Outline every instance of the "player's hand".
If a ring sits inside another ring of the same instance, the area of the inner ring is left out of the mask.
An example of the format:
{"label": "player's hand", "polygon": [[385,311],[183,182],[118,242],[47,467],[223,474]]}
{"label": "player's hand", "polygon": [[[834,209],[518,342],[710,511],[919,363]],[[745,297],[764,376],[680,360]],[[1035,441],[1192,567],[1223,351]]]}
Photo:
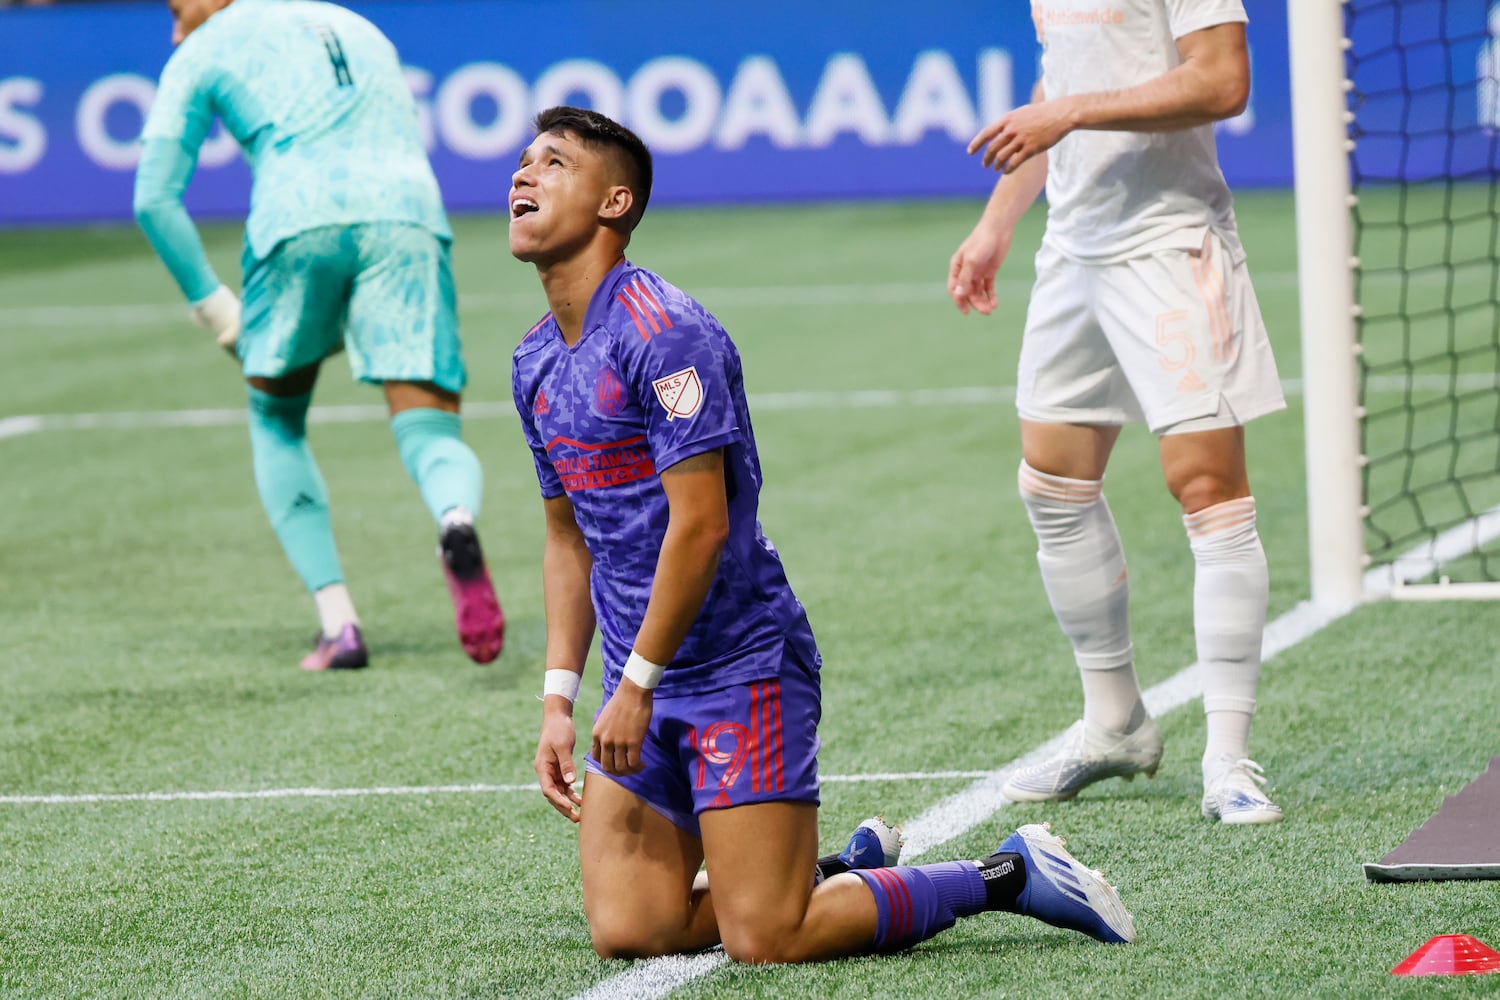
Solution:
{"label": "player's hand", "polygon": [[194,323],[214,336],[220,347],[233,355],[241,327],[241,303],[238,297],[223,284],[207,296],[190,304],[190,317]]}
{"label": "player's hand", "polygon": [[576,742],[576,731],[571,712],[545,711],[534,766],[544,796],[557,811],[573,822],[580,822],[582,797],[575,787],[577,774],[573,759],[573,754]]}
{"label": "player's hand", "polygon": [[653,695],[651,690],[641,688],[627,678],[622,678],[621,683],[595,720],[592,733],[592,755],[606,773],[621,776],[630,775],[642,770],[642,748],[653,710]]}
{"label": "player's hand", "polygon": [[1028,160],[1052,148],[1073,129],[1067,100],[1052,100],[1025,105],[1009,112],[983,128],[969,143],[967,151],[970,155],[983,149],[982,162],[985,167],[1011,173]]}
{"label": "player's hand", "polygon": [[1011,242],[1011,232],[997,233],[982,223],[964,240],[950,260],[948,291],[955,305],[962,314],[968,315],[971,309],[988,316],[996,309],[995,277],[1008,252]]}

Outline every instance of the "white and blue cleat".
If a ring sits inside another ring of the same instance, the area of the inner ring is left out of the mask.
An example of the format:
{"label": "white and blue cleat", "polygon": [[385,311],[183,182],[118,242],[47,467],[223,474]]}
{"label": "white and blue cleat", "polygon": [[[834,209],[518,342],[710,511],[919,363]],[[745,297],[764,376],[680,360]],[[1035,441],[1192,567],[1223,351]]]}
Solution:
{"label": "white and blue cleat", "polygon": [[1225,754],[1219,758],[1217,765],[1206,778],[1201,810],[1204,817],[1229,825],[1265,824],[1282,820],[1284,814],[1280,807],[1270,800],[1262,789],[1267,782],[1261,766],[1252,760]]}
{"label": "white and blue cleat", "polygon": [[836,856],[851,869],[869,869],[894,866],[898,864],[903,841],[899,826],[890,825],[879,815],[862,822],[852,834],[846,848]]}
{"label": "white and blue cleat", "polygon": [[1115,889],[1100,872],[1087,868],[1069,853],[1062,838],[1052,835],[1049,824],[1032,824],[1020,827],[1000,844],[996,851],[1018,853],[1025,862],[1027,880],[1018,900],[1019,912],[1055,926],[1076,931],[1107,943],[1129,943],[1136,939],[1134,921]]}

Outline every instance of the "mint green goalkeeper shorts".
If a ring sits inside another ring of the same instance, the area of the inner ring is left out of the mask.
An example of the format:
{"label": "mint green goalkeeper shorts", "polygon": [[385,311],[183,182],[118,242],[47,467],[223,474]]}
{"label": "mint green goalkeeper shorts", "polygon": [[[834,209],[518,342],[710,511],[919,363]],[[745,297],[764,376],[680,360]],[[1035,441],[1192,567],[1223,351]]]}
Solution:
{"label": "mint green goalkeeper shorts", "polygon": [[457,394],[465,385],[449,244],[420,226],[392,221],[315,228],[283,240],[263,260],[244,254],[242,331],[236,347],[246,377],[280,378],[346,350],[354,377],[373,384],[389,381],[429,382]]}

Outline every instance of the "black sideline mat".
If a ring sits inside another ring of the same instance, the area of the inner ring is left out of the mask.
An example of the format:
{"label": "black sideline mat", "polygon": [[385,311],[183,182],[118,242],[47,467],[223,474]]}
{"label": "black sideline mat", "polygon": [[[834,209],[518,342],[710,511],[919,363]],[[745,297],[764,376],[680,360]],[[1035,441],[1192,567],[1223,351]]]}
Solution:
{"label": "black sideline mat", "polygon": [[1398,882],[1467,879],[1500,879],[1500,756],[1491,757],[1487,771],[1458,793],[1445,799],[1438,813],[1409,835],[1406,840],[1377,863],[1364,863],[1363,869],[1369,881]]}

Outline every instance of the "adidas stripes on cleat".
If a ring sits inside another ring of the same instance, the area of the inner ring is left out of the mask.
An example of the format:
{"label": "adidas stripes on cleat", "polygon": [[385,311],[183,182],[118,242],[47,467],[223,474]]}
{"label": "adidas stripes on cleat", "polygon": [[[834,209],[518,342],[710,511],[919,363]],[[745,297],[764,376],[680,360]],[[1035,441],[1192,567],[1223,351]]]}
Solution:
{"label": "adidas stripes on cleat", "polygon": [[1018,899],[1019,912],[1055,926],[1077,931],[1107,943],[1127,943],[1135,940],[1136,934],[1133,917],[1125,908],[1118,894],[1101,873],[1087,868],[1068,852],[1063,839],[1051,834],[1049,824],[1032,824],[1021,827],[1000,844],[995,853],[1009,852],[1021,855],[1026,867],[1026,884]]}

